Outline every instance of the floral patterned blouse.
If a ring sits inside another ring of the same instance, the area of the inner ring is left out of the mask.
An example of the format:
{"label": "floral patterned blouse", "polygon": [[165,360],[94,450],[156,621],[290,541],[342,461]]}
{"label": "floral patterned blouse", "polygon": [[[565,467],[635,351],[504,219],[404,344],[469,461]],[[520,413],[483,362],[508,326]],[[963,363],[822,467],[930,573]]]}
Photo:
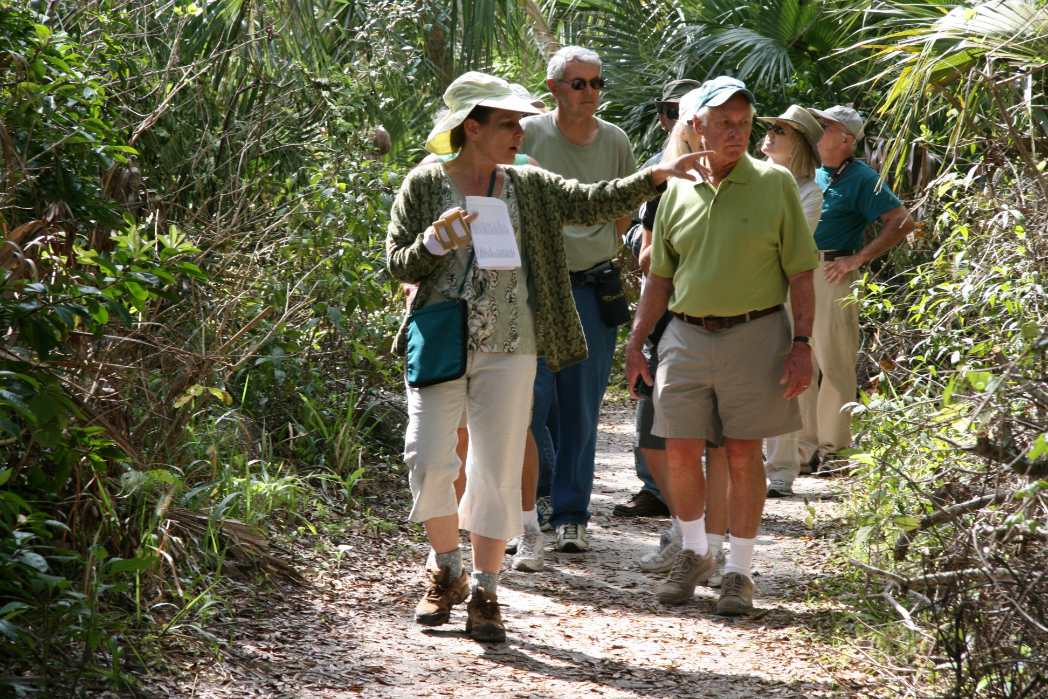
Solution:
{"label": "floral patterned blouse", "polygon": [[[468,302],[469,351],[484,352],[536,354],[533,312],[529,304],[527,259],[522,255],[522,267],[514,270],[482,270],[473,262],[469,277],[460,296]],[[465,267],[470,258],[471,248],[460,248],[451,253],[456,259],[445,269],[424,305],[459,298],[459,291]],[[500,198],[506,203],[517,241],[518,249],[523,250],[518,202],[511,179],[504,176]],[[444,210],[456,207],[465,208],[465,198],[444,171],[442,197]]]}

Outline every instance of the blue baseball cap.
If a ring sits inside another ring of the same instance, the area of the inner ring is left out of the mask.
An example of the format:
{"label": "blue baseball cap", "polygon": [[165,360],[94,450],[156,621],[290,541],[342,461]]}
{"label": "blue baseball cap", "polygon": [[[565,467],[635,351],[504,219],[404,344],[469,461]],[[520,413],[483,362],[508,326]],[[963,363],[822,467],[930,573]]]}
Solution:
{"label": "blue baseball cap", "polygon": [[741,92],[751,104],[755,104],[755,98],[742,81],[728,76],[719,76],[703,83],[700,87],[693,90],[682,97],[680,101],[680,119],[687,122],[704,107],[715,107],[723,104],[736,94]]}

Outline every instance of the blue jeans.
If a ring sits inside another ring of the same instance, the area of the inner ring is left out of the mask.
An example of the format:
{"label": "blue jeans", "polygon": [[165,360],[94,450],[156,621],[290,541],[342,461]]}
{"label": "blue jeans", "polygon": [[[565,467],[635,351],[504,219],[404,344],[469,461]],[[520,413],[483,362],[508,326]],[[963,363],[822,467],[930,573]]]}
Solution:
{"label": "blue jeans", "polygon": [[537,497],[545,497],[551,495],[553,473],[557,456],[557,446],[559,438],[559,413],[556,393],[554,389],[554,374],[550,372],[543,358],[539,357],[537,363],[537,370],[533,393],[533,407],[531,429],[538,448],[539,462],[539,478],[537,492]]}
{"label": "blue jeans", "polygon": [[559,442],[552,484],[553,526],[571,523],[585,524],[589,518],[589,507],[594,475],[594,461],[599,413],[610,373],[617,336],[617,328],[606,326],[600,318],[596,290],[591,286],[574,286],[573,295],[583,327],[589,350],[587,359],[553,374],[543,364],[536,379],[535,403],[539,404],[540,385],[554,394],[559,414]]}

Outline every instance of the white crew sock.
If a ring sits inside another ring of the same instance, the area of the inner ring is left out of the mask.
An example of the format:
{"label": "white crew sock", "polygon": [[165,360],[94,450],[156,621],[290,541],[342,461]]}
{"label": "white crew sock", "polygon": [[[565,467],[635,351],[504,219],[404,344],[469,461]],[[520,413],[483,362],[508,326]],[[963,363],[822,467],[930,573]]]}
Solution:
{"label": "white crew sock", "polygon": [[675,516],[671,518],[671,528],[674,536],[680,538],[682,534],[679,519]]}
{"label": "white crew sock", "polygon": [[729,535],[730,546],[724,570],[725,574],[730,573],[740,573],[752,579],[752,560],[756,538],[747,539]]}
{"label": "white crew sock", "polygon": [[705,516],[693,521],[688,521],[680,520],[679,524],[682,534],[682,549],[690,550],[701,556],[705,556],[709,551],[709,547],[705,529]]}
{"label": "white crew sock", "polygon": [[528,511],[522,511],[522,515],[521,519],[523,528],[527,530],[538,531],[540,528],[538,517],[537,509],[533,509]]}
{"label": "white crew sock", "polygon": [[715,557],[721,552],[725,538],[725,535],[721,534],[714,534],[706,533],[709,549],[714,557]]}

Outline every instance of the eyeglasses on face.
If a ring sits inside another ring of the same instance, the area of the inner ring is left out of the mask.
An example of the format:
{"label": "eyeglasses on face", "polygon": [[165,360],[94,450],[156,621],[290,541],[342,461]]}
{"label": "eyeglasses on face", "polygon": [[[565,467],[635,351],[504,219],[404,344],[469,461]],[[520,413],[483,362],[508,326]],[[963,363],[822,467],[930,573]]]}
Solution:
{"label": "eyeglasses on face", "polygon": [[834,121],[820,119],[818,122],[825,132],[834,129],[835,129],[846,137],[852,136],[852,134],[840,124]]}
{"label": "eyeglasses on face", "polygon": [[679,105],[673,104],[663,104],[658,106],[658,113],[671,120],[677,120],[679,117]]}
{"label": "eyeglasses on face", "polygon": [[597,77],[587,81],[581,78],[575,78],[571,80],[562,79],[557,82],[567,83],[574,91],[581,91],[588,85],[593,89],[598,91],[604,89],[606,85],[606,82],[603,77]]}
{"label": "eyeglasses on face", "polygon": [[768,126],[768,131],[774,134],[779,135],[785,135],[789,129],[777,123],[773,123]]}

